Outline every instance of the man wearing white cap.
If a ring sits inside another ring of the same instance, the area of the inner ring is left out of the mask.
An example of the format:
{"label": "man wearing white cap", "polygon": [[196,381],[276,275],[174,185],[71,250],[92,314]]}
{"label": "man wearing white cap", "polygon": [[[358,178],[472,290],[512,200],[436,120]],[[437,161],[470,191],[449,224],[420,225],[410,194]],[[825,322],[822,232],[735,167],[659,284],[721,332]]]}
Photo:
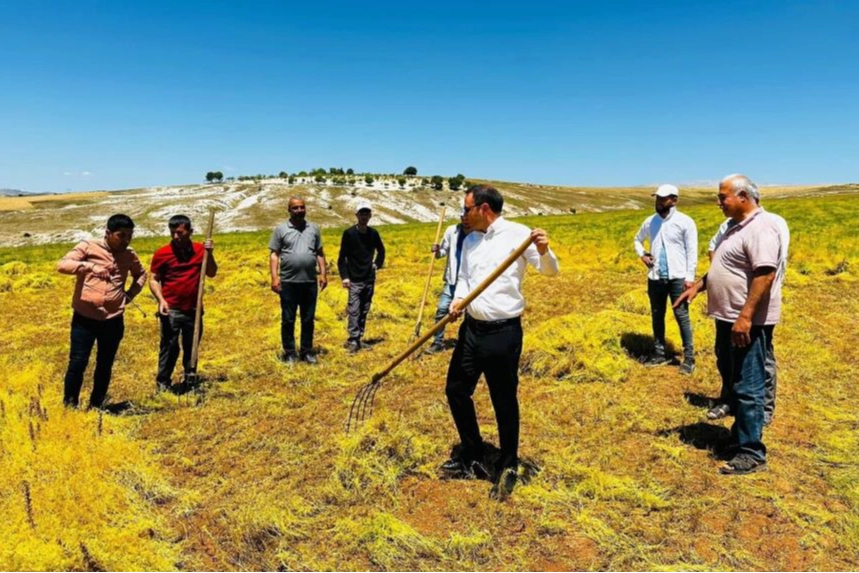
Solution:
{"label": "man wearing white cap", "polygon": [[[635,250],[648,270],[648,293],[650,300],[654,345],[653,354],[645,364],[652,366],[662,365],[670,361],[666,354],[665,343],[665,316],[668,296],[674,302],[686,289],[694,283],[697,264],[697,230],[693,219],[675,209],[680,191],[673,185],[660,185],[655,194],[655,213],[644,221],[634,239]],[[679,370],[684,374],[691,374],[695,368],[693,337],[687,302],[675,308],[674,312],[681,334],[685,358]],[[645,250],[644,243],[645,239],[649,244],[650,251]]]}
{"label": "man wearing white cap", "polygon": [[350,352],[357,352],[362,346],[362,341],[365,331],[366,319],[369,312],[374,292],[375,280],[375,272],[383,267],[385,259],[385,249],[379,234],[376,230],[368,226],[372,213],[370,204],[362,201],[356,209],[357,224],[343,232],[338,260],[338,267],[343,287],[349,290],[347,307],[348,323],[348,337],[347,346]]}

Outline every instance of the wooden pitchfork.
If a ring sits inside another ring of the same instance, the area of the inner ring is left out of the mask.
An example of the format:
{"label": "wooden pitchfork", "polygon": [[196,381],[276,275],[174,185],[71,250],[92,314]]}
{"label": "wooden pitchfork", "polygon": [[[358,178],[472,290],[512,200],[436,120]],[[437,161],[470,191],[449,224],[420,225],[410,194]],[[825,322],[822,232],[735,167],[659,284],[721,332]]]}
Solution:
{"label": "wooden pitchfork", "polygon": [[[198,362],[201,331],[202,308],[204,289],[209,253],[206,251],[202,262],[201,273],[197,296],[191,359],[190,363],[193,373],[189,374],[186,373],[186,384],[196,389],[199,379],[196,371]],[[211,209],[209,215],[208,225],[206,233],[206,241],[212,238],[215,213],[215,209]]]}
{"label": "wooden pitchfork", "polygon": [[[452,320],[452,316],[448,314],[392,361],[386,368],[372,376],[371,381],[363,386],[357,393],[350,408],[346,429],[347,434],[351,429],[372,416],[376,394],[384,377],[428,340],[437,332],[445,327]],[[532,243],[530,235],[485,279],[462,300],[459,308],[464,309],[474,300],[523,254]]]}
{"label": "wooden pitchfork", "polygon": [[[415,330],[411,338],[411,340],[417,339],[420,335],[423,312],[430,288],[434,265],[436,258],[436,253],[433,251],[422,299],[420,305]],[[442,230],[446,209],[443,202],[442,204],[442,208],[433,245],[438,245]]]}

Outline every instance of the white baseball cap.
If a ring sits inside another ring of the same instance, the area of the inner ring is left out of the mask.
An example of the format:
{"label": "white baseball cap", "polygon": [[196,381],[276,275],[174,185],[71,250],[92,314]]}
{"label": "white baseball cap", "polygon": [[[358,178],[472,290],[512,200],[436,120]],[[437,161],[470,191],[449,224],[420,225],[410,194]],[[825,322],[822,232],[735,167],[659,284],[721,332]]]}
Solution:
{"label": "white baseball cap", "polygon": [[656,191],[652,196],[661,197],[668,197],[672,196],[679,197],[679,191],[677,187],[673,185],[669,184],[663,184],[658,187]]}
{"label": "white baseball cap", "polygon": [[369,202],[364,201],[360,203],[359,203],[357,207],[355,212],[356,214],[363,210],[368,210],[373,211]]}

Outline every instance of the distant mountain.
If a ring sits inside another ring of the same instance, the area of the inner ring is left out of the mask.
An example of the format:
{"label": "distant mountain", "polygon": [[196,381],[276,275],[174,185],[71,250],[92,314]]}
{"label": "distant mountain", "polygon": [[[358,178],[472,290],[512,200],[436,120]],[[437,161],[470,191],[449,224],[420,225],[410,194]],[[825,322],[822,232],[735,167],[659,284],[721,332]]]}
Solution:
{"label": "distant mountain", "polygon": [[20,190],[16,189],[4,188],[0,188],[0,196],[12,196],[29,195],[33,194]]}

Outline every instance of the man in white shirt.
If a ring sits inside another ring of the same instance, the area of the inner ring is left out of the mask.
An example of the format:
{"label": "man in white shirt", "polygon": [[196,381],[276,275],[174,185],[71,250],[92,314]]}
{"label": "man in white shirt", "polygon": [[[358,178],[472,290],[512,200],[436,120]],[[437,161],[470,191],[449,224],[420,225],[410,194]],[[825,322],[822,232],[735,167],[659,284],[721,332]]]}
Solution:
{"label": "man in white shirt", "polygon": [[[461,261],[462,246],[465,238],[470,232],[465,215],[459,224],[451,225],[446,229],[440,244],[434,244],[431,249],[436,258],[448,257],[444,275],[444,285],[438,303],[435,318],[436,323],[447,316],[454,294]],[[440,329],[436,334],[433,342],[429,348],[429,353],[439,352],[444,349],[444,329]]]}
{"label": "man in white shirt", "polygon": [[[766,333],[766,359],[765,366],[766,370],[764,408],[764,426],[770,425],[774,416],[777,382],[777,364],[774,352],[773,337],[775,324],[763,326]],[[775,283],[781,287],[785,277],[790,237],[789,228],[784,218],[774,213],[764,211],[764,215],[777,227],[780,240],[780,264],[776,270]],[[719,401],[707,414],[709,419],[720,419],[731,414],[730,408],[729,389],[723,385]],[[708,257],[712,260],[716,249],[727,231],[732,220],[729,218],[724,221],[710,242],[708,248]],[[760,205],[759,199],[756,204]]]}
{"label": "man in white shirt", "polygon": [[[523,225],[505,220],[501,215],[504,199],[496,189],[483,185],[474,185],[466,192],[463,214],[473,232],[464,240],[459,275],[450,313],[456,318],[466,312],[447,374],[446,394],[462,444],[460,454],[442,465],[442,472],[449,476],[487,477],[494,472],[495,477],[490,496],[501,501],[510,495],[518,478],[519,406],[517,396],[519,360],[522,348],[522,330],[520,317],[525,307],[521,286],[527,265],[531,265],[544,275],[553,276],[558,273],[558,261],[550,249],[547,233],[540,229],[530,230]],[[498,425],[501,456],[497,467],[487,470],[483,464],[485,448],[480,432],[472,397],[481,373],[485,376]],[[462,299],[492,273],[529,236],[533,244],[477,298],[462,309]]]}
{"label": "man in white shirt", "polygon": [[[697,264],[697,230],[693,219],[675,209],[680,191],[673,185],[660,185],[655,194],[655,213],[644,221],[634,239],[634,247],[643,264],[648,268],[648,294],[650,299],[654,345],[653,354],[645,364],[655,367],[669,362],[665,348],[665,316],[668,296],[674,302],[686,289],[694,283]],[[687,302],[673,309],[681,334],[684,352],[684,359],[679,372],[689,375],[695,370],[693,335]],[[650,251],[645,251],[644,240],[649,243]]]}

